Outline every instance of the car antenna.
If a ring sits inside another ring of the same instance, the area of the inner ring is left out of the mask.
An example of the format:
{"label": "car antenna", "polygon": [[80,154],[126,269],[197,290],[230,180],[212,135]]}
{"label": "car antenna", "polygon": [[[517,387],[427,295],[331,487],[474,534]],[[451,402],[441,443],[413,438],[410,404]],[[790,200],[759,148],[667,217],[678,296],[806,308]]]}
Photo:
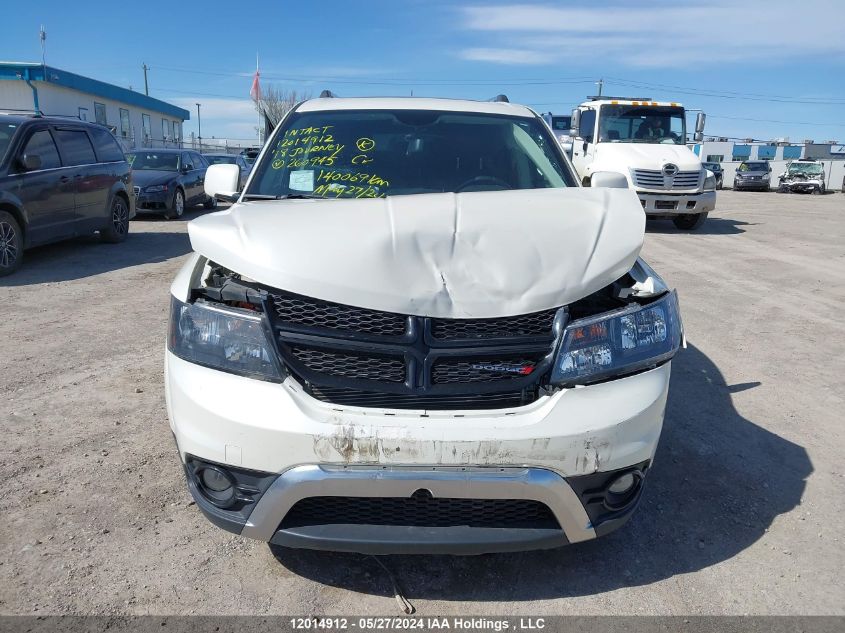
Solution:
{"label": "car antenna", "polygon": [[508,98],[505,94],[497,94],[492,100],[493,102],[497,102],[508,103],[510,102]]}
{"label": "car antenna", "polygon": [[336,95],[331,91],[327,89],[321,91],[319,98],[336,98]]}

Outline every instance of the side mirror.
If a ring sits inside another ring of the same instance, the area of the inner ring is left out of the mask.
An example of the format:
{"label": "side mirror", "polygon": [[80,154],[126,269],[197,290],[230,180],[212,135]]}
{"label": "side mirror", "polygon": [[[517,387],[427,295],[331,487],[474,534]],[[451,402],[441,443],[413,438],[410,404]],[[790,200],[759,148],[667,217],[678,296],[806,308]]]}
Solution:
{"label": "side mirror", "polygon": [[628,188],[628,182],[626,177],[622,174],[617,172],[604,171],[600,171],[592,174],[590,181],[590,187],[613,188]]}
{"label": "side mirror", "polygon": [[36,154],[28,153],[24,154],[21,161],[22,165],[26,171],[33,171],[41,169],[42,163],[40,155]]}
{"label": "side mirror", "polygon": [[230,202],[236,201],[238,197],[238,188],[240,177],[240,169],[237,165],[231,164],[216,164],[208,167],[204,182],[204,190],[207,195],[213,198]]}
{"label": "side mirror", "polygon": [[579,136],[580,120],[580,110],[575,108],[572,112],[571,127],[570,135],[575,137]]}
{"label": "side mirror", "polygon": [[706,114],[703,112],[699,112],[696,118],[696,122],[694,140],[700,143],[703,139],[703,135],[705,127],[706,119]]}
{"label": "side mirror", "polygon": [[182,166],[180,171],[184,174],[189,172],[189,171],[193,170],[193,166],[190,164],[186,164]]}

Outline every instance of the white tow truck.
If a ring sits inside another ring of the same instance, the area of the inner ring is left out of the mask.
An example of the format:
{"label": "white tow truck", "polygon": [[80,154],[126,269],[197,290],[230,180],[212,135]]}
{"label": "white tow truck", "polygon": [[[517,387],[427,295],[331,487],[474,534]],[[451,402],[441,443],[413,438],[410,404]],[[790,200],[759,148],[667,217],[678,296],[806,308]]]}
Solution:
{"label": "white tow truck", "polygon": [[[572,112],[572,162],[584,185],[589,185],[593,175],[599,172],[616,172],[624,175],[630,188],[635,190],[648,218],[671,218],[678,229],[695,230],[703,224],[716,202],[716,180],[714,174],[703,167],[700,158],[686,146],[686,112],[681,104],[674,102],[657,102],[649,99],[606,97],[591,97]],[[695,140],[702,140],[705,114],[699,113],[696,120]]]}

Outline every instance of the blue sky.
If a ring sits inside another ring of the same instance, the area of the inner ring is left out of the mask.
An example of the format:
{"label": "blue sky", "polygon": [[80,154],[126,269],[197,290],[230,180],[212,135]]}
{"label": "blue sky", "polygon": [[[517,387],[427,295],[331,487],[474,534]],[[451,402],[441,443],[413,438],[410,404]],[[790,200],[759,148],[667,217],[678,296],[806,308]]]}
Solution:
{"label": "blue sky", "polygon": [[142,63],[149,65],[150,94],[193,110],[192,121],[185,125],[185,135],[196,129],[194,102],[202,102],[203,137],[253,138],[256,115],[248,94],[258,52],[263,84],[315,95],[325,87],[343,96],[374,95],[407,95],[488,98],[504,91],[512,101],[533,105],[539,111],[567,112],[596,88],[594,82],[604,77],[606,94],[676,100],[708,112],[707,134],[734,137],[845,140],[845,0],[707,0],[703,2],[622,0],[603,2],[443,2],[435,0],[399,0],[295,2],[286,1],[177,3],[155,1],[101,3],[98,7],[48,0],[17,4],[0,43],[0,60],[29,61],[40,60],[38,29],[43,22],[47,31],[47,64],[143,91]]}

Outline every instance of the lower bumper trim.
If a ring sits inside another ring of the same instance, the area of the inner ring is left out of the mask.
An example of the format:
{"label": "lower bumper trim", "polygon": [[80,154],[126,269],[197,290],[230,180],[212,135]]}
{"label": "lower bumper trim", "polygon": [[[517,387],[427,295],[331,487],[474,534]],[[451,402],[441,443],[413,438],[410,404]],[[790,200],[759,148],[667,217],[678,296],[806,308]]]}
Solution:
{"label": "lower bumper trim", "polygon": [[399,526],[333,524],[297,527],[278,530],[270,540],[272,544],[286,547],[380,555],[400,552],[404,554],[439,554],[472,555],[554,548],[567,545],[569,541],[561,529],[492,528]]}

